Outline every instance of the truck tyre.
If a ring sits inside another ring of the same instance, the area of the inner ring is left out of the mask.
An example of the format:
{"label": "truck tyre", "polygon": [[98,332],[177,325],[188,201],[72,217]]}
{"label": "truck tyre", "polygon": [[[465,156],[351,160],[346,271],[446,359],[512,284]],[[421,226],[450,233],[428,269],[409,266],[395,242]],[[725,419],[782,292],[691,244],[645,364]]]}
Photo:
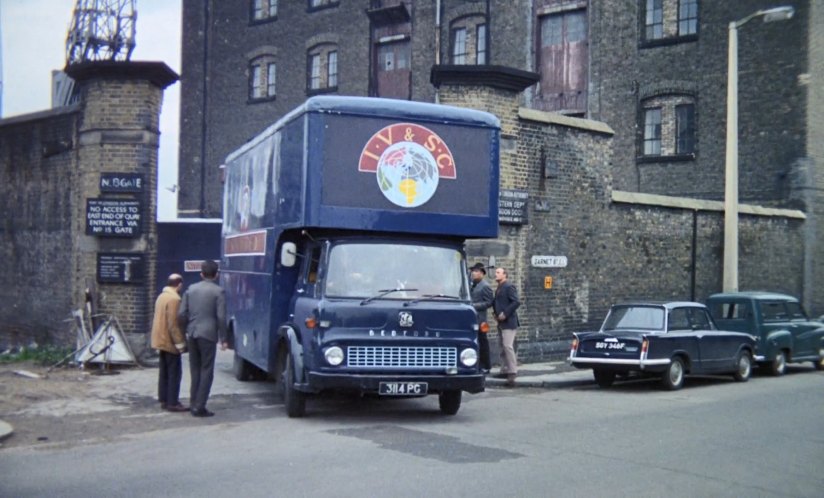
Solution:
{"label": "truck tyre", "polygon": [[246,381],[251,380],[254,374],[254,367],[246,360],[239,356],[237,350],[234,351],[233,366],[233,374],[236,379],[240,381]]}
{"label": "truck tyre", "polygon": [[662,378],[662,385],[668,390],[678,390],[683,386],[685,373],[684,372],[684,365],[683,360],[679,357],[674,357],[664,374]]}
{"label": "truck tyre", "polygon": [[613,385],[616,377],[616,373],[600,369],[594,369],[593,372],[595,380],[599,387],[603,388],[607,388]]}
{"label": "truck tyre", "polygon": [[786,369],[786,353],[781,349],[769,365],[769,370],[771,375],[776,376],[780,376],[784,374]]}
{"label": "truck tyre", "polygon": [[462,391],[458,390],[451,390],[449,391],[445,391],[439,394],[439,403],[440,411],[445,415],[455,415],[459,410],[462,398]]}
{"label": "truck tyre", "polygon": [[745,351],[740,351],[736,360],[736,369],[733,374],[734,379],[739,382],[746,382],[750,378],[752,371],[752,358],[749,352]]}
{"label": "truck tyre", "polygon": [[305,415],[305,394],[295,389],[295,378],[293,360],[291,354],[286,353],[285,369],[282,376],[283,382],[283,397],[288,417],[293,418],[298,418]]}

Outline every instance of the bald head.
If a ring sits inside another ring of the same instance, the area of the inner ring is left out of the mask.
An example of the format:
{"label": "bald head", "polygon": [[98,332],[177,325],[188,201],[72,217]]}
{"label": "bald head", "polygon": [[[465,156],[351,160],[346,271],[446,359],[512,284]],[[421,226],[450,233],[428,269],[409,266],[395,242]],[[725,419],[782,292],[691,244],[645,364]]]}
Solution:
{"label": "bald head", "polygon": [[175,273],[171,274],[170,274],[167,280],[167,286],[172,287],[177,287],[183,283],[183,278],[180,274]]}

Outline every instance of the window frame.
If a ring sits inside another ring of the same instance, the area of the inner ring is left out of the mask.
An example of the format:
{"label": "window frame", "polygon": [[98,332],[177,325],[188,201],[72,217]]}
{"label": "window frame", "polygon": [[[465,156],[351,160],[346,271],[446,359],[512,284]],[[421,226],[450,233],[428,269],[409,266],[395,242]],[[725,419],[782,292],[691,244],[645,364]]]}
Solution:
{"label": "window frame", "polygon": [[[695,31],[690,33],[683,33],[681,29],[681,12],[682,2],[691,0],[638,0],[640,5],[638,11],[639,35],[638,48],[645,49],[697,41],[700,28],[700,0],[694,0],[695,9],[695,17],[685,18],[685,20],[694,22]],[[661,4],[661,37],[656,37],[654,32],[650,33],[651,28],[658,25],[654,18],[658,10],[654,8],[657,4]],[[649,23],[651,16],[653,24]],[[653,10],[649,11],[652,5]]]}
{"label": "window frame", "polygon": [[[663,121],[662,122],[663,110],[662,106],[656,106],[654,107],[647,107],[643,108],[644,123],[643,134],[642,156],[646,157],[660,157],[662,149]],[[649,117],[657,112],[657,123],[650,123]],[[653,127],[651,137],[649,133],[651,125]],[[652,150],[648,152],[648,145],[650,145]],[[654,150],[657,144],[657,152]]]}
{"label": "window frame", "polygon": [[[696,111],[694,102],[674,104],[675,130],[674,129],[675,146],[675,155],[679,156],[694,155],[696,150],[696,124],[695,115]],[[683,129],[684,124],[680,111],[689,109],[687,116],[686,130]],[[689,145],[688,150],[683,147],[684,142]]]}
{"label": "window frame", "polygon": [[[272,55],[268,54],[263,54],[249,60],[248,67],[249,72],[247,103],[257,103],[275,100],[277,95],[277,88],[276,84],[277,72],[277,63]],[[271,72],[274,67],[274,82],[270,81]]]}
{"label": "window frame", "polygon": [[[699,22],[699,0],[678,0],[677,11],[677,33],[679,37],[684,37],[698,34]],[[694,17],[682,17],[682,11],[686,3],[688,3],[694,7]],[[686,32],[682,31],[682,26],[686,22],[688,26],[693,23],[693,30]]]}
{"label": "window frame", "polygon": [[309,13],[327,9],[331,8],[335,8],[339,6],[341,0],[307,0],[307,12]]}
{"label": "window frame", "polygon": [[[249,22],[253,25],[271,22],[277,20],[278,16],[278,0],[250,0],[250,18]],[[261,17],[256,17],[257,12],[261,12]],[[268,13],[264,14],[263,13],[268,11]],[[260,7],[258,10],[258,4]]]}
{"label": "window frame", "polygon": [[[453,65],[467,65],[468,54],[467,47],[467,28],[462,26],[451,29],[450,60]],[[462,52],[458,53],[459,46],[462,47]],[[459,33],[460,35],[460,44],[459,45]]]}
{"label": "window frame", "polygon": [[[664,27],[664,0],[644,0],[644,41],[656,41],[665,38]],[[656,27],[660,30],[660,34],[656,37]],[[656,21],[656,14],[658,14],[659,19]]]}
{"label": "window frame", "polygon": [[[484,65],[488,64],[487,52],[487,39],[488,31],[486,23],[480,23],[475,26],[476,61],[476,65]],[[483,33],[483,36],[480,34]]]}
{"label": "window frame", "polygon": [[306,91],[307,95],[313,95],[336,92],[338,88],[339,78],[339,56],[338,45],[333,43],[321,43],[314,46],[307,50],[307,68]]}

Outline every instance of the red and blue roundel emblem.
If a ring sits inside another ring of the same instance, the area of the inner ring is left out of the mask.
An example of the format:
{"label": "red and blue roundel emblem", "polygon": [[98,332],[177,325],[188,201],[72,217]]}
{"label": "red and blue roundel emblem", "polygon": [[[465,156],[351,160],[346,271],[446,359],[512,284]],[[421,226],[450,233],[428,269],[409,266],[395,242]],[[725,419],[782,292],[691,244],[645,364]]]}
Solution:
{"label": "red and blue roundel emblem", "polygon": [[445,142],[434,132],[425,127],[410,123],[399,123],[385,127],[373,135],[364,147],[359,160],[359,171],[375,173],[379,189],[389,201],[400,207],[413,208],[425,204],[436,193],[440,179],[456,179],[456,169],[453,157]]}

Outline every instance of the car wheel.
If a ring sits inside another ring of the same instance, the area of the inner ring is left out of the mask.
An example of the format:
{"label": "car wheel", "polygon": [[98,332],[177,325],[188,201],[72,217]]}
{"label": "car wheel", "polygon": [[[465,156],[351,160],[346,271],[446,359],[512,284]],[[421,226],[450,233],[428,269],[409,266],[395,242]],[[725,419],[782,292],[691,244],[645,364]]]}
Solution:
{"label": "car wheel", "polygon": [[462,398],[462,391],[458,390],[451,390],[449,391],[445,391],[439,394],[439,407],[441,412],[445,415],[455,415],[459,410]]}
{"label": "car wheel", "polygon": [[666,370],[662,379],[662,383],[665,388],[669,390],[678,390],[683,386],[685,373],[683,360],[679,357],[674,357]]}
{"label": "car wheel", "polygon": [[780,376],[784,374],[786,369],[786,354],[783,350],[778,352],[773,360],[770,364],[770,371],[771,375],[776,376]]}
{"label": "car wheel", "polygon": [[746,382],[750,378],[752,371],[752,358],[749,352],[745,351],[741,351],[738,356],[736,362],[736,369],[733,375],[735,380],[739,382]]}
{"label": "car wheel", "polygon": [[238,352],[235,350],[234,354],[233,365],[233,374],[236,379],[240,381],[247,381],[251,379],[253,375],[253,366],[246,360],[239,356]]}
{"label": "car wheel", "polygon": [[607,370],[594,369],[593,372],[596,383],[602,388],[607,388],[613,385],[615,380],[616,376],[615,372],[605,371]]}
{"label": "car wheel", "polygon": [[305,394],[295,389],[295,376],[292,355],[288,353],[286,354],[285,369],[282,376],[283,382],[283,396],[287,414],[291,418],[298,418],[305,415]]}

